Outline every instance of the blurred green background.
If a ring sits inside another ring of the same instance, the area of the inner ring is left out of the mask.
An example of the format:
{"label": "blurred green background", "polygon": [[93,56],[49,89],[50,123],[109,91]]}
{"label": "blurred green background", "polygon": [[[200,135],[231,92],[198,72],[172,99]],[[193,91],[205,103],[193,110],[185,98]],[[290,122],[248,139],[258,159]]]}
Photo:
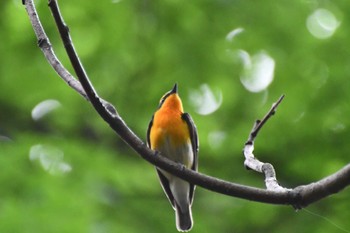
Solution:
{"label": "blurred green background", "polygon": [[[280,1],[210,0],[165,0],[161,1],[119,0],[97,1],[60,0],[59,4],[78,51],[93,84],[102,97],[117,106],[119,112],[131,128],[144,139],[149,120],[156,109],[161,96],[177,82],[185,110],[191,114],[197,124],[200,140],[200,172],[238,183],[264,188],[263,177],[255,172],[245,170],[241,150],[255,119],[262,117],[281,94],[287,95],[277,113],[263,129],[256,142],[255,154],[260,160],[273,163],[282,186],[291,187],[315,181],[336,171],[349,162],[348,143],[350,136],[350,65],[350,2],[343,0],[334,1],[314,0]],[[159,184],[154,168],[124,144],[98,116],[89,104],[62,81],[48,64],[39,48],[26,12],[20,0],[6,0],[0,3],[0,232],[35,232],[52,233],[81,232],[98,233],[121,232],[176,232],[174,214]],[[228,233],[261,232],[350,232],[349,189],[307,207],[323,218],[304,211],[295,212],[292,207],[263,204],[228,197],[197,188],[193,209],[194,225],[192,232],[223,232]],[[45,0],[36,1],[41,20],[59,57],[72,72]]]}

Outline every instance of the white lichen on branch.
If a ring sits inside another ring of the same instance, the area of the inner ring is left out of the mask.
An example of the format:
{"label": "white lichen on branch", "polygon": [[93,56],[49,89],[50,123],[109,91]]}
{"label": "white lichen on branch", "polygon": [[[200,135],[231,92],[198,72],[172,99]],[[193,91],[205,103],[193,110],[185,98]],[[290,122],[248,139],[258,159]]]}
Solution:
{"label": "white lichen on branch", "polygon": [[291,189],[288,189],[281,186],[279,184],[276,177],[276,173],[274,167],[269,163],[264,163],[260,161],[255,157],[253,153],[254,149],[254,141],[257,136],[259,131],[264,125],[270,117],[274,115],[278,106],[284,98],[284,95],[282,95],[277,102],[273,104],[270,110],[264,117],[262,120],[257,120],[254,125],[250,133],[247,141],[243,150],[243,153],[245,157],[244,166],[249,169],[256,171],[260,173],[264,173],[265,177],[265,185],[267,189],[271,191],[282,192],[291,191]]}

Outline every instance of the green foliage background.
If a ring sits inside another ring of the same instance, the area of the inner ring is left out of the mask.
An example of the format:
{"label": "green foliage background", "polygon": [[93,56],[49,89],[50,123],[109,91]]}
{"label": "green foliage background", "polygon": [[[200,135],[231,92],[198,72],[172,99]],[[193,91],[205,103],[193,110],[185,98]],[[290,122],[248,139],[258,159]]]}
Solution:
{"label": "green foliage background", "polygon": [[[264,128],[256,143],[255,155],[260,159],[274,164],[281,184],[291,188],[317,180],[336,171],[349,162],[348,143],[350,136],[350,79],[350,2],[343,0],[334,1],[312,0],[283,1],[207,0],[171,0],[155,1],[121,0],[97,1],[60,0],[59,4],[81,58],[92,81],[101,96],[117,106],[119,112],[131,128],[144,139],[148,123],[157,106],[160,97],[177,81],[186,112],[192,115],[198,127],[200,139],[200,172],[242,184],[264,187],[263,176],[244,169],[241,150],[255,119],[261,118],[283,92],[286,96],[276,115]],[[45,60],[39,48],[24,8],[19,0],[6,0],[0,2],[0,232],[58,232],[62,233],[79,232],[176,232],[174,214],[160,187],[153,167],[141,159],[119,139],[97,115],[87,102],[61,81]],[[197,187],[193,211],[195,224],[192,232],[318,232],[344,232],[340,227],[350,232],[349,189],[312,205],[308,209],[328,219],[303,211],[295,212],[290,206],[277,206],[252,202],[223,196]],[[246,90],[239,79],[244,69],[238,58],[233,56],[239,49],[254,54],[264,51],[275,60],[274,80],[265,91],[253,93]],[[332,37],[321,40],[311,35],[306,26],[307,19],[318,7],[330,10],[341,23]],[[47,171],[39,160],[30,159],[30,148],[39,144],[64,152],[63,162],[71,167],[71,172],[53,174]],[[221,92],[223,100],[218,110],[209,115],[198,115],[188,97],[203,84],[207,84],[212,90]],[[41,20],[60,59],[72,72],[45,0],[36,1]],[[31,118],[31,111],[40,101],[54,98],[62,105],[36,122]],[[243,32],[230,41],[224,38],[235,28],[244,28]],[[210,142],[212,132],[222,132],[225,136],[222,141]]]}

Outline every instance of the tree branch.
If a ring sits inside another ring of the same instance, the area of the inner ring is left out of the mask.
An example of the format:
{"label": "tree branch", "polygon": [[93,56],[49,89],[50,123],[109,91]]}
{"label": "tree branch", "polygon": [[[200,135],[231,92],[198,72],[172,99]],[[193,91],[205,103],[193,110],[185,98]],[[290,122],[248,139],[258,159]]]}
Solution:
{"label": "tree branch", "polygon": [[84,90],[81,85],[69,72],[62,64],[57,57],[54,52],[51,44],[49,39],[46,34],[43,28],[34,4],[32,0],[29,1],[23,0],[21,1],[25,5],[28,16],[29,15],[33,29],[37,37],[38,45],[42,51],[46,59],[52,67],[63,80],[71,87],[75,90],[87,100],[87,96]]}
{"label": "tree branch", "polygon": [[[81,83],[76,81],[62,65],[54,54],[48,39],[37,15],[33,0],[23,0],[30,20],[39,42],[40,47],[49,63],[64,80],[74,89],[83,96],[88,98],[96,110],[100,115],[121,138],[143,158],[152,164],[169,172],[187,181],[212,191],[244,199],[261,202],[275,204],[284,204],[291,205],[297,208],[301,208],[341,190],[348,186],[350,182],[350,165],[346,166],[338,172],[312,184],[297,187],[293,189],[268,189],[266,190],[233,183],[192,171],[162,156],[156,154],[135,134],[128,127],[112,105],[100,98],[92,86],[80,61],[75,51],[70,37],[68,28],[65,24],[62,18],[55,0],[49,1],[49,5],[56,22],[64,44],[74,69]],[[281,97],[263,120],[256,123],[245,146],[244,152],[247,158],[254,158],[253,151],[253,144],[258,132],[268,119],[272,116],[283,97]],[[267,164],[256,164],[262,168],[254,169],[254,167],[245,162],[245,165],[253,169],[263,171]],[[274,177],[274,171],[269,173]]]}
{"label": "tree branch", "polygon": [[276,176],[275,170],[272,164],[268,163],[263,163],[256,159],[253,153],[254,147],[254,142],[260,130],[265,124],[275,113],[279,105],[282,101],[285,95],[282,95],[277,102],[273,104],[271,108],[262,120],[257,120],[254,125],[250,133],[247,141],[243,150],[243,152],[245,159],[244,165],[248,168],[264,174],[265,176],[265,185],[268,190],[273,190],[279,192],[290,191],[290,189],[286,189],[279,185]]}
{"label": "tree branch", "polygon": [[293,206],[300,209],[307,206],[310,204],[320,200],[330,195],[337,193],[342,190],[346,187],[350,185],[350,163],[337,172],[331,175],[326,177],[319,181],[310,184],[297,187],[292,190],[300,196],[300,202]]}

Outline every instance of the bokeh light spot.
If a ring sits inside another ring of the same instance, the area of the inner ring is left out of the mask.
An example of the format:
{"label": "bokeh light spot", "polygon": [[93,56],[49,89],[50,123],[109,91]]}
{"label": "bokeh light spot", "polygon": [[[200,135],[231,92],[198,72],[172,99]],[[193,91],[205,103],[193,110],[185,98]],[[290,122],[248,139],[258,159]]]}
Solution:
{"label": "bokeh light spot", "polygon": [[249,55],[249,53],[243,50],[238,51],[238,55],[243,65],[243,72],[240,78],[241,82],[246,89],[251,92],[260,92],[266,89],[272,82],[274,77],[274,73],[275,63],[274,59],[267,54],[267,53],[263,51],[256,54],[252,56]]}
{"label": "bokeh light spot", "polygon": [[52,175],[61,175],[70,172],[72,169],[71,165],[65,162],[64,161],[64,153],[60,149],[50,146],[38,144],[31,147],[29,155],[29,159],[32,161],[39,161],[39,162],[43,169]]}
{"label": "bokeh light spot", "polygon": [[196,112],[202,115],[208,115],[214,112],[221,106],[223,98],[222,96],[222,92],[218,89],[214,95],[214,93],[211,88],[206,84],[204,84],[200,86],[199,90],[192,90],[189,97],[191,102],[195,108]]}
{"label": "bokeh light spot", "polygon": [[344,124],[340,122],[337,123],[331,127],[331,130],[335,133],[339,133],[343,132],[346,128],[345,124]]}
{"label": "bokeh light spot", "polygon": [[244,31],[244,29],[242,28],[237,28],[233,30],[227,34],[226,39],[228,41],[232,41],[234,38],[235,37]]}
{"label": "bokeh light spot", "polygon": [[219,148],[222,144],[226,137],[226,133],[222,131],[213,131],[208,134],[208,142],[210,146],[214,149],[215,149]]}
{"label": "bokeh light spot", "polygon": [[11,142],[12,140],[12,139],[4,135],[0,135],[0,142]]}
{"label": "bokeh light spot", "polygon": [[43,117],[57,108],[61,106],[60,102],[56,100],[50,99],[49,99],[41,102],[34,107],[31,113],[33,120],[38,121],[36,120],[40,120]]}
{"label": "bokeh light spot", "polygon": [[332,36],[336,30],[340,25],[340,23],[332,12],[326,9],[320,8],[316,10],[307,18],[306,24],[307,28],[311,34],[315,37],[319,39],[326,39]]}

